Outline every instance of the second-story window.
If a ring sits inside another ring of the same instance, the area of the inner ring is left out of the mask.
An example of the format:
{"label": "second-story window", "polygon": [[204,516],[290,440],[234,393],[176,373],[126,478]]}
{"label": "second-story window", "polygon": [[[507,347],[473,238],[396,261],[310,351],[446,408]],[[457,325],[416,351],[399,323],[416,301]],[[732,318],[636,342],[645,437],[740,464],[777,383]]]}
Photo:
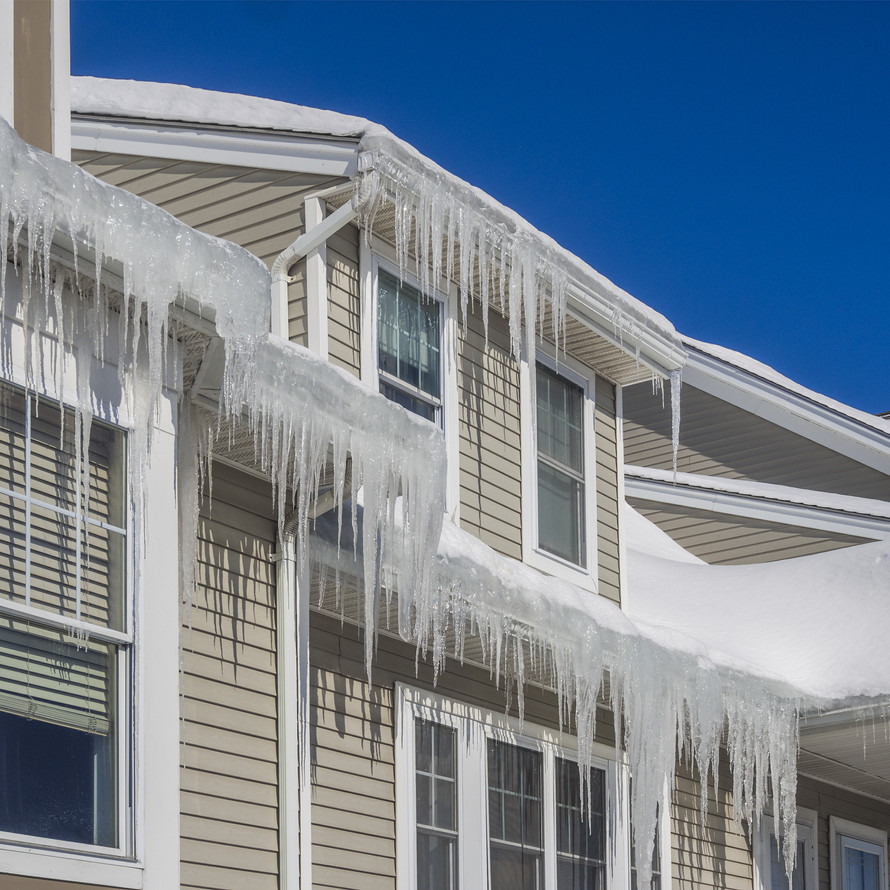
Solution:
{"label": "second-story window", "polygon": [[537,435],[537,496],[538,548],[583,568],[587,568],[584,409],[585,395],[582,388],[543,365],[537,364],[537,398],[536,413]]}
{"label": "second-story window", "polygon": [[419,291],[380,268],[378,275],[377,329],[378,333],[377,356],[379,387],[382,394],[413,412],[435,423],[442,424],[441,321],[441,306],[438,301],[425,298]]}

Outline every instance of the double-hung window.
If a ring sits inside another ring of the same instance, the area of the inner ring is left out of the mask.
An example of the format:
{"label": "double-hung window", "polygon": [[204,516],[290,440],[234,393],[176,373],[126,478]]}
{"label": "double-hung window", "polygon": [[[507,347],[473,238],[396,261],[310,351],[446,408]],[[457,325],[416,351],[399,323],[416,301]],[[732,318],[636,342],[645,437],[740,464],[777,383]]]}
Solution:
{"label": "double-hung window", "polygon": [[[589,788],[582,791],[579,767],[565,737],[525,723],[521,729],[506,717],[400,686],[398,745],[399,888],[413,890],[595,890],[624,886],[628,862],[619,854],[624,845],[609,843],[609,832],[618,830],[619,821],[607,813],[607,801],[616,802],[617,767],[613,759],[599,758],[591,771]],[[590,807],[582,808],[582,792]]]}
{"label": "double-hung window", "polygon": [[887,890],[887,832],[831,816],[829,820],[831,876],[831,890]]}
{"label": "double-hung window", "polygon": [[88,487],[78,477],[74,416],[68,409],[4,383],[0,385],[0,821],[0,840],[76,850],[125,852],[127,808],[127,697],[131,640],[126,604],[128,538],[125,487],[125,438],[122,430],[93,422],[84,460],[88,468]]}
{"label": "double-hung window", "polygon": [[593,403],[594,377],[592,371],[565,357],[558,362],[540,354],[535,364],[524,366],[524,398],[527,405],[531,394],[530,375],[534,374],[535,401],[523,414],[523,479],[527,481],[523,499],[524,552],[526,561],[546,572],[559,575],[583,586],[589,586],[596,576],[595,541],[595,484],[593,476]]}
{"label": "double-hung window", "polygon": [[762,890],[817,890],[816,850],[815,846],[816,812],[798,807],[797,835],[794,870],[790,882],[786,873],[783,844],[774,817],[768,813],[761,816],[759,834],[756,840],[755,861],[756,886]]}
{"label": "double-hung window", "polygon": [[441,426],[443,422],[442,397],[442,307],[440,301],[425,297],[418,289],[380,268],[377,274],[377,366],[379,389],[382,394],[413,412]]}

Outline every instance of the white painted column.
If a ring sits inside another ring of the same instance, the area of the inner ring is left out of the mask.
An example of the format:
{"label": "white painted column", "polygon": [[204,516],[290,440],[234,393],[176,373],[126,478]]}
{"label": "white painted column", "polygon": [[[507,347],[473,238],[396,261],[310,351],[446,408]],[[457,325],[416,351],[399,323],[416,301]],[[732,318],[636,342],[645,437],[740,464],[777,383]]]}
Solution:
{"label": "white painted column", "polygon": [[69,0],[52,0],[51,18],[52,138],[54,155],[66,161],[71,161],[71,113],[70,90],[70,21]]}
{"label": "white painted column", "polygon": [[146,532],[143,558],[136,570],[142,573],[137,610],[136,728],[138,775],[137,823],[137,853],[144,862],[144,890],[168,890],[180,883],[180,737],[179,652],[180,631],[178,514],[175,486],[176,431],[174,397],[165,394],[160,403],[160,415],[152,447],[152,457],[145,481],[147,500],[144,519]]}
{"label": "white painted column", "polygon": [[[328,308],[326,244],[324,242],[307,254],[306,259],[307,332],[309,349],[326,359],[328,355]],[[324,220],[325,215],[324,202],[315,196],[306,199],[304,207],[305,231],[310,232]]]}

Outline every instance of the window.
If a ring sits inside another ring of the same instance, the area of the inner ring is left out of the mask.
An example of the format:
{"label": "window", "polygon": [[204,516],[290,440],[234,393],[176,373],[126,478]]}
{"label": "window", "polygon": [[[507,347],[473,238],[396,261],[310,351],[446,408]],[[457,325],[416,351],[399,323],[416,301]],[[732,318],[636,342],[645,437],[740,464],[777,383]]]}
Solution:
{"label": "window", "polygon": [[523,404],[528,406],[531,395],[530,375],[534,372],[535,394],[533,410],[523,410],[522,436],[523,444],[523,480],[532,480],[523,497],[524,560],[543,572],[557,575],[589,589],[595,588],[596,572],[595,544],[596,538],[594,461],[592,456],[594,405],[592,399],[594,376],[592,371],[568,357],[561,355],[558,362],[540,353],[534,365],[522,364]]}
{"label": "window", "polygon": [[6,384],[0,384],[0,705],[0,832],[5,840],[64,847],[120,850],[124,846],[125,786],[126,697],[130,641],[125,602],[128,545],[125,490],[125,441],[123,432],[96,422],[91,425],[88,446],[88,493],[78,482],[75,424],[72,412]]}
{"label": "window", "polygon": [[831,890],[886,890],[887,884],[886,866],[887,832],[841,819],[832,816],[829,821],[831,869]]}
{"label": "window", "polygon": [[441,346],[441,305],[437,300],[425,298],[420,291],[381,268],[378,272],[377,330],[377,354],[379,389],[382,394],[413,412],[439,425],[443,423],[442,399]]}
{"label": "window", "polygon": [[615,801],[618,769],[605,747],[590,774],[590,810],[582,815],[581,775],[566,736],[527,724],[521,727],[508,718],[406,687],[399,687],[399,718],[397,734],[397,800],[399,827],[399,890],[478,890],[599,890],[626,885],[627,861],[608,840],[609,829],[621,831],[619,821],[608,817],[607,801]]}
{"label": "window", "polygon": [[764,890],[816,890],[817,884],[815,850],[815,836],[816,812],[798,807],[797,838],[797,845],[794,870],[790,884],[786,873],[783,849],[773,816],[766,814],[762,816],[755,854],[755,869],[757,877],[755,884]]}

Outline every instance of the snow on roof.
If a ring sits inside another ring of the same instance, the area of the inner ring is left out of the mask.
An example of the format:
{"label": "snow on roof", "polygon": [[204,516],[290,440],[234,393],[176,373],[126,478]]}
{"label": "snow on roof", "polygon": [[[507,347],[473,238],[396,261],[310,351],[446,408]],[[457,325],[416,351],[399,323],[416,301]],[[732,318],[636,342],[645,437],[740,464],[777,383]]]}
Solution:
{"label": "snow on roof", "polygon": [[625,529],[628,551],[628,616],[657,636],[663,632],[681,634],[700,641],[714,663],[746,668],[759,676],[780,677],[811,696],[829,702],[890,695],[890,587],[890,542],[882,541],[782,561],[742,566],[715,566],[702,563],[669,538],[666,533],[625,504]]}
{"label": "snow on roof", "polygon": [[666,318],[627,293],[517,214],[484,192],[442,168],[384,127],[362,118],[267,99],[200,89],[179,85],[85,77],[71,77],[71,104],[73,113],[221,125],[357,138],[362,151],[378,151],[420,177],[442,194],[457,196],[473,211],[480,213],[488,225],[524,242],[533,243],[547,261],[558,264],[583,287],[608,300],[615,314],[615,330],[625,334],[631,331],[628,320],[670,343],[679,360],[685,355],[674,327]]}
{"label": "snow on roof", "polygon": [[890,419],[864,412],[805,387],[780,373],[771,367],[751,357],[727,348],[697,340],[685,335],[680,335],[683,343],[722,362],[835,412],[890,437]]}

